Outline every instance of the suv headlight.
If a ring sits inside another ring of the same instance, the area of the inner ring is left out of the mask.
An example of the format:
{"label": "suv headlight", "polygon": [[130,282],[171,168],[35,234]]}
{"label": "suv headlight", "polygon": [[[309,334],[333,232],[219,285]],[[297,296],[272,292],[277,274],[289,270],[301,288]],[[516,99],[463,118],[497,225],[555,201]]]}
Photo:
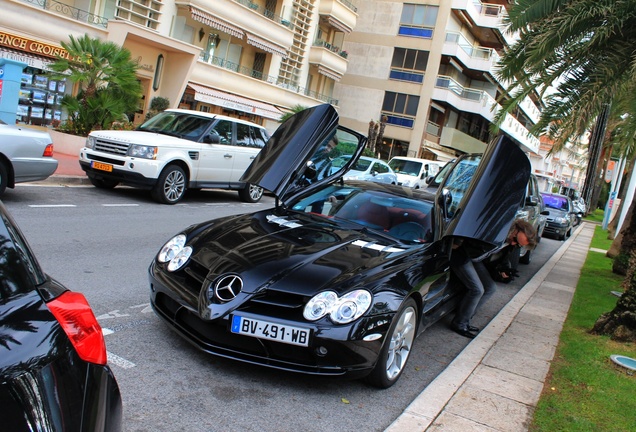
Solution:
{"label": "suv headlight", "polygon": [[168,241],[161,249],[156,259],[161,263],[168,263],[167,269],[172,272],[181,268],[188,260],[192,253],[192,248],[189,246],[185,246],[186,238],[185,234],[179,234]]}
{"label": "suv headlight", "polygon": [[96,138],[92,136],[88,136],[86,140],[85,146],[90,149],[94,149],[95,147]]}
{"label": "suv headlight", "polygon": [[565,218],[561,217],[555,217],[555,222],[559,224],[565,224],[569,221]]}
{"label": "suv headlight", "polygon": [[327,315],[335,324],[346,324],[355,320],[361,316],[369,309],[372,300],[372,296],[367,290],[356,290],[339,297],[334,291],[326,291],[318,294],[310,299],[304,308],[303,315],[308,321],[315,321]]}
{"label": "suv headlight", "polygon": [[129,156],[134,157],[149,159],[156,159],[157,147],[151,146],[132,144],[129,149]]}

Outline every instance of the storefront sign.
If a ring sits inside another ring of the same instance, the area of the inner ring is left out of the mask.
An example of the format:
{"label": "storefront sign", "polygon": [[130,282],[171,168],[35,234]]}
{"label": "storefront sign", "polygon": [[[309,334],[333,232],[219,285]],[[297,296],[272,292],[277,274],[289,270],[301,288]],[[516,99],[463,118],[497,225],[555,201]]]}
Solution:
{"label": "storefront sign", "polygon": [[33,54],[47,57],[56,58],[59,56],[65,59],[71,59],[67,51],[61,47],[22,37],[3,32],[0,31],[0,46],[18,50]]}

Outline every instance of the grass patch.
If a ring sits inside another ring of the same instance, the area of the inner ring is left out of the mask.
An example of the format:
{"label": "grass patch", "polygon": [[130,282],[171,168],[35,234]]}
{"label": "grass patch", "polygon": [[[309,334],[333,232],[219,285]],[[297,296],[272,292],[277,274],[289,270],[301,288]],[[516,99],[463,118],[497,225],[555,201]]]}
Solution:
{"label": "grass patch", "polygon": [[603,230],[601,226],[596,226],[593,237],[590,246],[592,248],[596,248],[604,250],[608,250],[612,244],[613,240],[608,239],[608,230]]}
{"label": "grass patch", "polygon": [[600,223],[602,224],[604,217],[604,210],[602,209],[598,209],[598,208],[591,212],[586,216],[583,219],[583,220],[595,223]]}
{"label": "grass patch", "polygon": [[[615,342],[606,337],[588,334],[600,314],[613,310],[617,299],[610,291],[622,291],[620,285],[623,278],[611,272],[612,260],[601,253],[590,251],[584,264],[570,310],[560,337],[560,341],[541,397],[535,412],[530,431],[588,431],[593,432],[605,430],[618,431],[636,431],[636,375],[627,369],[614,365],[609,356],[615,353],[636,358],[636,345]],[[606,240],[606,232],[597,225],[593,239],[600,241]]]}

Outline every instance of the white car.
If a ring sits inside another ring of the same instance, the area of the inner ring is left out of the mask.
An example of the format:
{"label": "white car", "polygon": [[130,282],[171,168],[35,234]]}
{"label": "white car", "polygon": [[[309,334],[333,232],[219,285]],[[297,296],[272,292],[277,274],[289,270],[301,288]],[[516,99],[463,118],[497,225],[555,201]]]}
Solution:
{"label": "white car", "polygon": [[4,193],[7,187],[14,188],[16,183],[44,180],[55,172],[59,162],[53,158],[53,144],[50,135],[46,132],[7,124],[0,119],[0,196]]}
{"label": "white car", "polygon": [[187,189],[215,188],[237,190],[241,199],[246,202],[258,202],[262,196],[263,188],[241,182],[240,178],[269,138],[267,131],[259,125],[234,118],[191,110],[171,109],[156,115],[133,131],[94,131],[89,134],[85,147],[80,150],[79,163],[93,185],[99,188],[113,188],[121,183],[134,187],[150,189],[152,198],[161,203],[175,204],[182,199]]}
{"label": "white car", "polygon": [[[389,166],[387,163],[379,159],[363,156],[361,156],[356,163],[344,176],[344,180],[359,180],[370,181],[380,183],[393,184],[397,184],[397,176]],[[350,155],[345,155],[334,159],[332,162],[332,171],[346,164],[351,157]]]}
{"label": "white car", "polygon": [[416,189],[423,189],[427,187],[427,182],[429,178],[435,176],[441,168],[441,162],[424,159],[400,156],[395,156],[389,161],[389,165],[397,175],[398,179],[398,184]]}

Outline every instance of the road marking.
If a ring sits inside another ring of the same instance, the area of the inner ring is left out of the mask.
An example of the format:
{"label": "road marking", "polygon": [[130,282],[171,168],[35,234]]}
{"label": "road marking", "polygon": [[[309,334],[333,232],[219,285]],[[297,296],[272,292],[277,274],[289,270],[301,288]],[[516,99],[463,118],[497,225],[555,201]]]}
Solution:
{"label": "road marking", "polygon": [[133,363],[127,360],[108,351],[107,350],[107,355],[108,363],[121,367],[125,369],[129,369],[134,367],[137,366]]}
{"label": "road marking", "polygon": [[106,328],[102,328],[102,334],[105,336],[115,333],[113,330]]}
{"label": "road marking", "polygon": [[102,204],[102,206],[109,207],[137,207],[140,205],[138,204],[132,204],[129,203],[125,204]]}
{"label": "road marking", "polygon": [[150,305],[150,303],[146,303],[138,305],[130,306],[131,309],[139,309],[143,308],[141,311],[141,313],[148,313],[152,312],[152,308]]}
{"label": "road marking", "polygon": [[96,320],[101,320],[114,318],[125,317],[130,315],[128,314],[120,314],[118,309],[96,317],[98,319]]}
{"label": "road marking", "polygon": [[29,205],[29,207],[34,208],[52,208],[61,207],[77,207],[76,205],[66,204],[60,204],[58,205]]}

